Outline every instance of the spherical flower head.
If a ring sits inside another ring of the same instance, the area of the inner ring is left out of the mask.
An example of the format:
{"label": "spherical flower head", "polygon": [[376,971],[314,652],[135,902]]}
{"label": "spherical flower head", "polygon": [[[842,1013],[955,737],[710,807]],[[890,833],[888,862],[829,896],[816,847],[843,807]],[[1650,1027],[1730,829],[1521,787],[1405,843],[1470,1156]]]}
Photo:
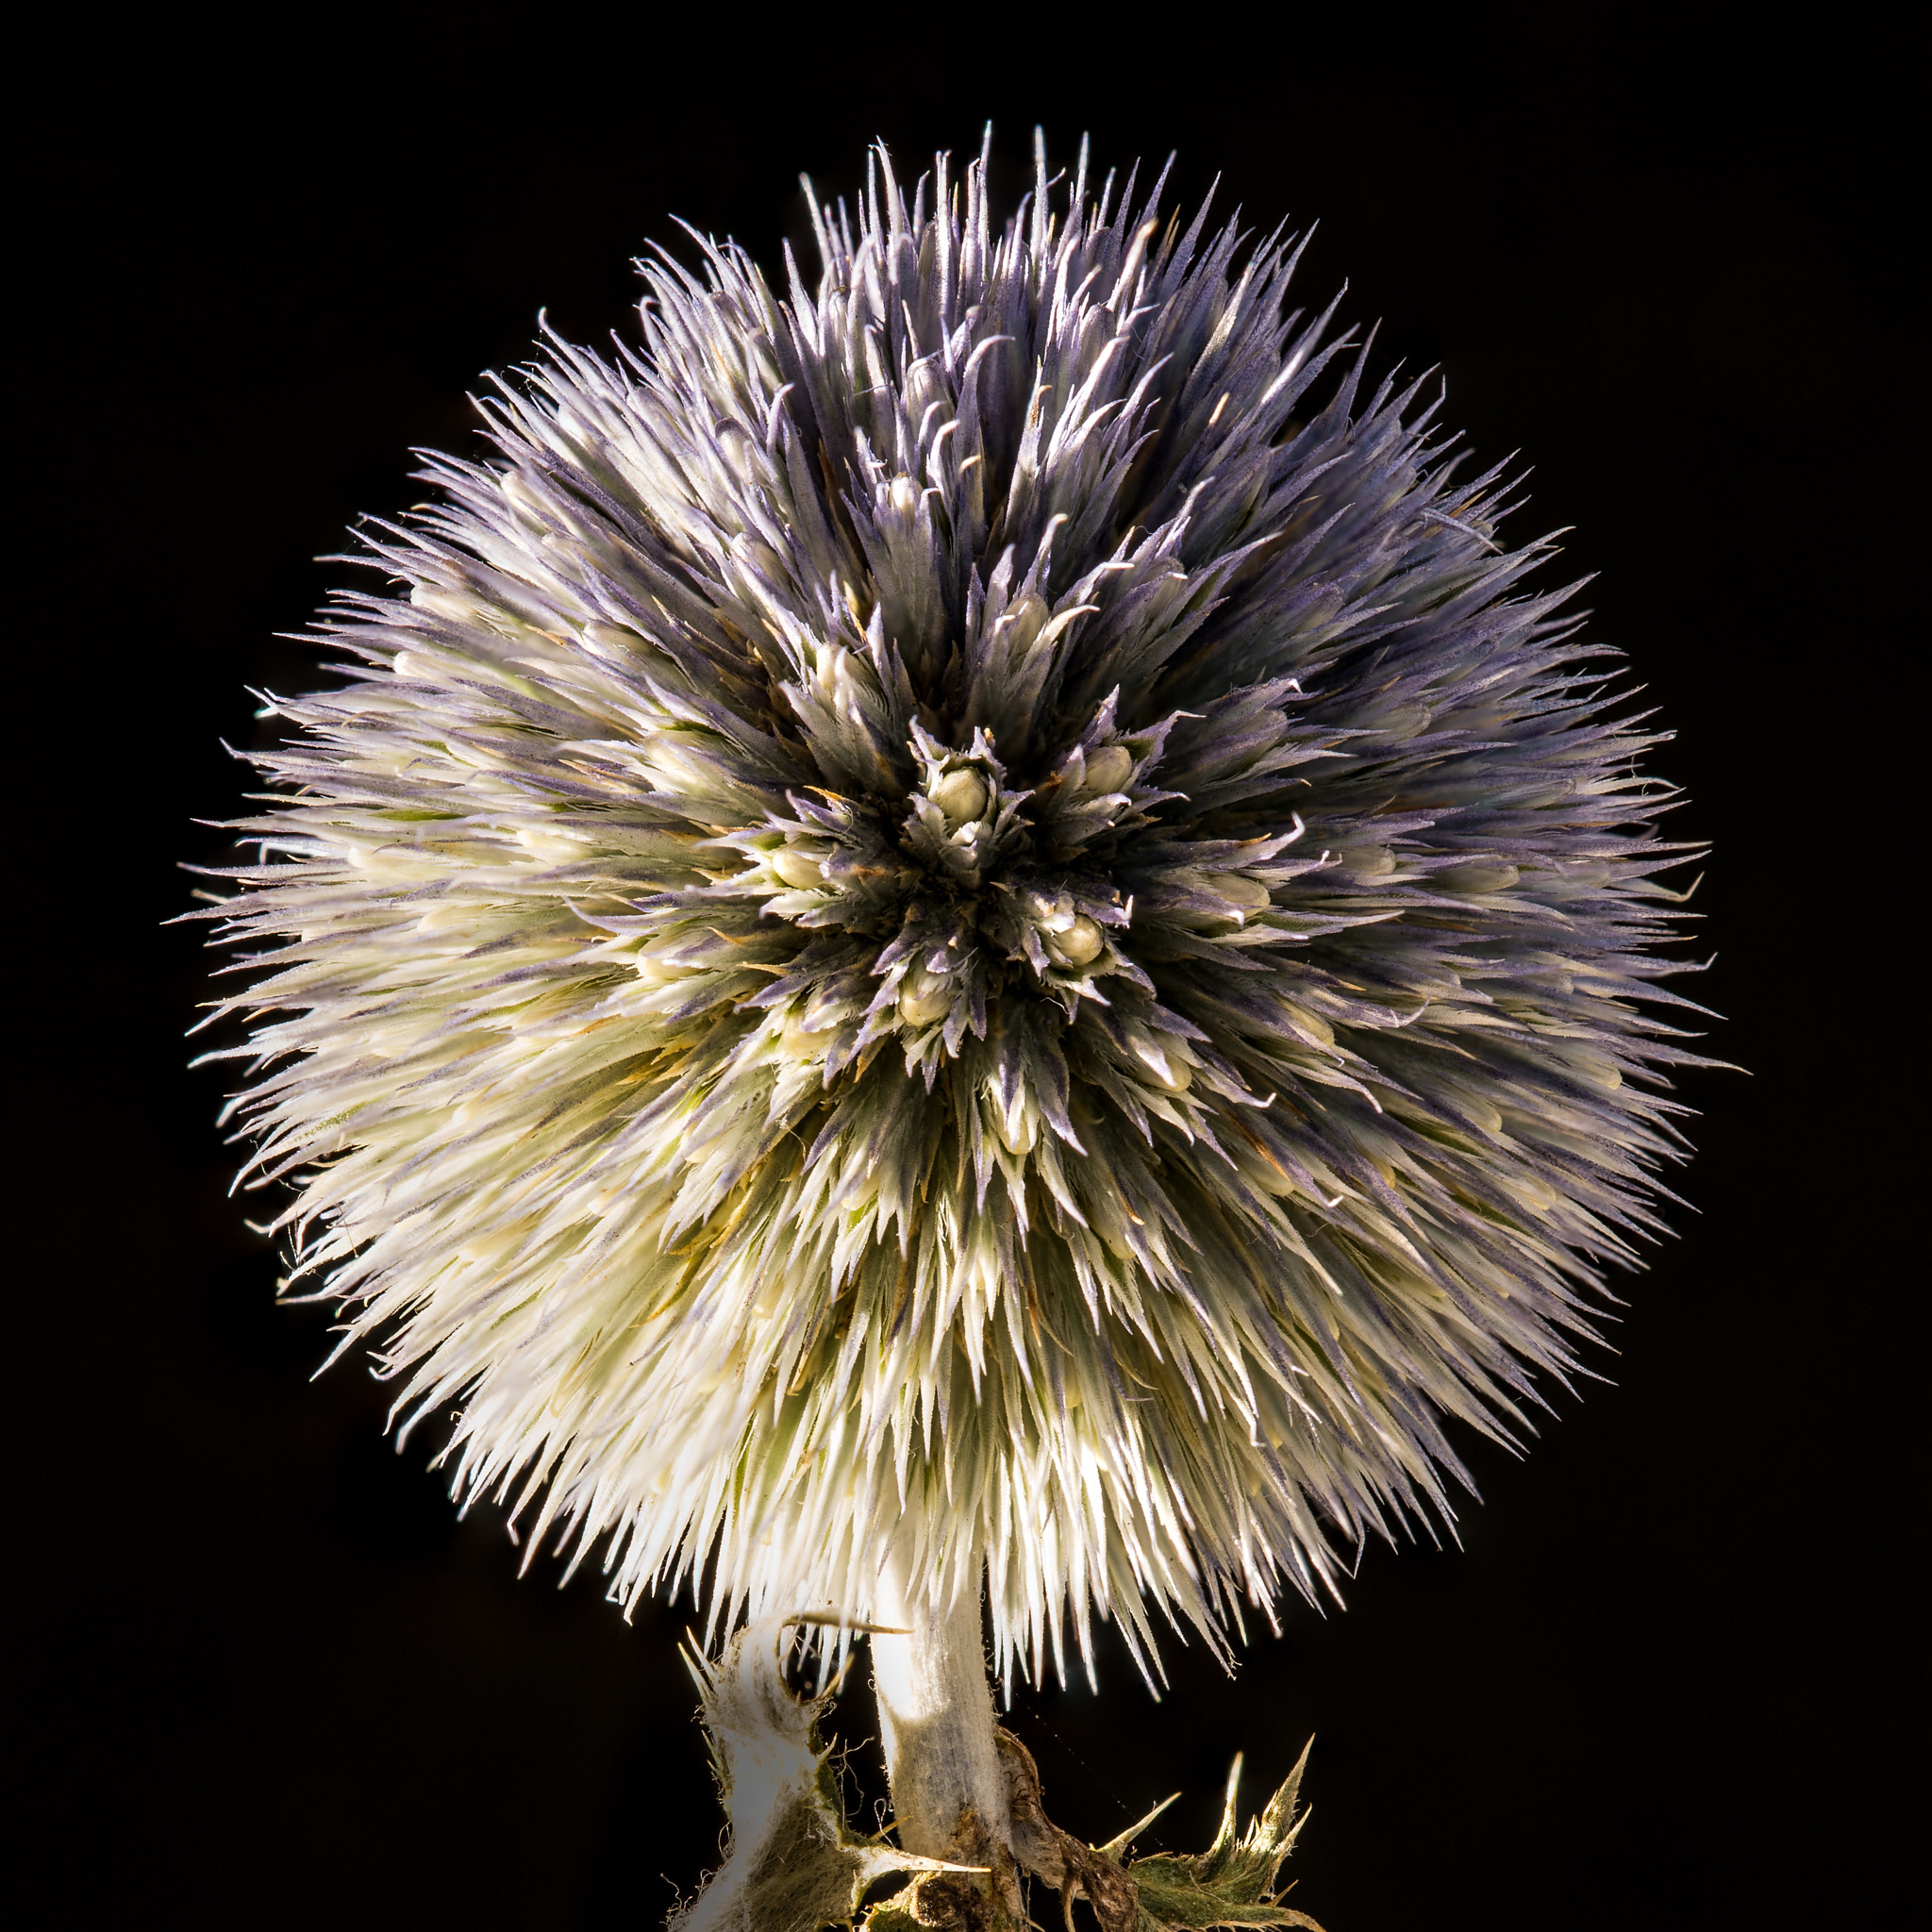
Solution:
{"label": "spherical flower head", "polygon": [[299,1278],[341,1305],[416,1415],[455,1404],[455,1490],[506,1499],[527,1537],[602,1550],[618,1596],[699,1578],[716,1615],[822,1604],[868,1616],[894,1538],[912,1589],[942,1607],[986,1572],[1002,1660],[1040,1667],[1099,1609],[1144,1644],[1151,1603],[1207,1630],[1332,1582],[1341,1548],[1447,1499],[1447,1417],[1505,1436],[1523,1424],[1536,1370],[1563,1375],[1606,1262],[1627,1261],[1674,1140],[1659,1070],[1689,1056],[1652,1016],[1670,911],[1656,786],[1557,591],[1524,587],[1547,547],[1502,548],[1498,473],[1464,479],[1416,384],[1363,390],[1363,354],[1286,303],[1291,244],[1162,218],[1156,190],[1039,179],[1013,223],[993,227],[982,158],[956,182],[942,158],[908,202],[880,150],[858,223],[813,203],[821,273],[782,299],[733,244],[648,266],[642,348],[608,360],[558,340],[487,406],[492,458],[431,460],[441,499],[404,527],[371,526],[370,554],[407,594],[345,596],[325,626],[355,662],[340,691],[275,706],[297,730],[260,764],[283,791],[242,830],[264,849],[224,908],[229,934],[277,943],[249,958],[256,1183],[291,1179]]}

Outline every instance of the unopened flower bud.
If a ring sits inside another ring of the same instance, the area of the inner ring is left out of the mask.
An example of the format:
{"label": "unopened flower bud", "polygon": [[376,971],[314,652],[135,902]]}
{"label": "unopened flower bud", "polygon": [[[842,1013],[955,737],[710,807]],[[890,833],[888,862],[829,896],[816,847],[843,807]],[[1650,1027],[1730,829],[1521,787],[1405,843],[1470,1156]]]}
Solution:
{"label": "unopened flower bud", "polygon": [[824,881],[818,857],[806,848],[789,845],[773,854],[769,861],[771,869],[783,883],[796,890],[808,890],[822,887]]}
{"label": "unopened flower bud", "polygon": [[1518,868],[1511,864],[1492,865],[1471,863],[1451,867],[1435,874],[1430,883],[1445,891],[1474,894],[1486,894],[1505,890],[1517,883],[1520,875]]}
{"label": "unopened flower bud", "polygon": [[1076,917],[1070,927],[1061,932],[1047,934],[1043,942],[1050,958],[1062,967],[1083,966],[1096,958],[1103,949],[1104,938],[1101,927],[1091,917],[1081,915]]}
{"label": "unopened flower bud", "polygon": [[808,1029],[804,1024],[801,1013],[796,1008],[785,1016],[778,1043],[779,1051],[789,1058],[807,1061],[822,1058],[833,1040],[835,1028],[819,1031]]}
{"label": "unopened flower bud", "polygon": [[1387,846],[1376,844],[1364,844],[1345,847],[1338,854],[1340,864],[1360,876],[1369,877],[1383,876],[1395,870],[1395,858]]}
{"label": "unopened flower bud", "polygon": [[930,788],[929,794],[951,824],[957,824],[978,820],[984,815],[990,791],[982,774],[972,766],[957,768],[947,773]]}
{"label": "unopened flower bud", "polygon": [[640,983],[654,990],[688,976],[689,969],[645,953],[633,961],[633,969]]}
{"label": "unopened flower bud", "polygon": [[1132,756],[1124,745],[1103,745],[1088,755],[1082,791],[1089,794],[1107,794],[1123,791],[1132,775],[1134,761]]}
{"label": "unopened flower bud", "polygon": [[1265,909],[1271,902],[1269,888],[1262,882],[1245,874],[1209,874],[1207,884],[1218,896],[1246,911],[1257,911]]}
{"label": "unopened flower bud", "polygon": [[914,966],[902,983],[898,1005],[901,1018],[908,1025],[922,1027],[935,1024],[945,1016],[952,1005],[952,991],[945,976],[930,974],[924,967]]}
{"label": "unopened flower bud", "polygon": [[1175,1052],[1163,1055],[1165,1072],[1146,1062],[1148,1073],[1154,1083],[1171,1093],[1177,1094],[1187,1091],[1192,1084],[1193,1068]]}

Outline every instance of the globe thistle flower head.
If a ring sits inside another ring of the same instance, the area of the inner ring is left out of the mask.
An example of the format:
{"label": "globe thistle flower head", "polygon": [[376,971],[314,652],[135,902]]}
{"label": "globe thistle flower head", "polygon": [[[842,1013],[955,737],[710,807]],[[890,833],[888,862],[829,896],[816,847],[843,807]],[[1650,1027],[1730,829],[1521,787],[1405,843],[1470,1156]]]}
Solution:
{"label": "globe thistle flower head", "polygon": [[344,596],[325,627],[355,662],[340,691],[273,706],[295,731],[259,764],[281,790],[240,829],[264,850],[221,911],[250,955],[252,1185],[291,1180],[300,1277],[340,1303],[414,1416],[455,1403],[455,1490],[506,1499],[528,1536],[602,1549],[618,1596],[702,1578],[716,1617],[823,1604],[871,1616],[889,1544],[922,1598],[942,1608],[986,1573],[1001,1662],[1041,1669],[1098,1608],[1145,1646],[1152,1603],[1208,1632],[1334,1583],[1340,1549],[1447,1500],[1448,1417],[1505,1437],[1524,1426],[1536,1372],[1565,1375],[1606,1263],[1629,1261],[1675,1141],[1660,1072],[1690,1057],[1654,1015],[1677,847],[1654,831],[1670,794],[1637,769],[1656,735],[1622,721],[1560,591],[1524,586],[1548,546],[1502,547],[1500,472],[1464,479],[1418,382],[1364,389],[1364,352],[1287,301],[1294,245],[1161,215],[1161,186],[1037,182],[1017,218],[994,228],[982,158],[955,181],[942,157],[908,200],[880,149],[858,220],[813,202],[820,273],[779,294],[734,244],[648,264],[642,347],[608,360],[558,340],[489,403],[490,460],[429,459],[439,500],[368,544],[402,593]]}

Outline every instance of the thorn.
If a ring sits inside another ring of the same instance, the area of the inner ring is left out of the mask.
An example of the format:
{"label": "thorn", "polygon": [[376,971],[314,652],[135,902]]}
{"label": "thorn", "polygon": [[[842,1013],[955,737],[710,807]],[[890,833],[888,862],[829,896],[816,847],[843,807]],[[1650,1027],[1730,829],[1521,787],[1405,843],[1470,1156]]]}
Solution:
{"label": "thorn", "polygon": [[1126,1829],[1103,1844],[1091,1847],[1096,1853],[1120,1860],[1138,1835],[1141,1832],[1179,1799],[1183,1792],[1177,1791],[1168,1798],[1157,1804],[1147,1814]]}

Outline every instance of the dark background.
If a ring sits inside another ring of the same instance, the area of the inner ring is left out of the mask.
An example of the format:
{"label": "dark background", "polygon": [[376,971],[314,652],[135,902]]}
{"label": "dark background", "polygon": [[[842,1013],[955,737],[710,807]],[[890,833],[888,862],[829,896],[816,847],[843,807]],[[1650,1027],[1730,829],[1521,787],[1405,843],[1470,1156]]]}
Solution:
{"label": "dark background", "polygon": [[[680,214],[774,259],[804,233],[801,166],[829,193],[858,185],[868,139],[889,139],[908,178],[939,144],[964,158],[992,116],[1011,205],[1038,120],[1061,157],[1090,129],[1101,165],[1180,150],[1179,191],[1323,224],[1300,274],[1310,300],[1352,276],[1347,316],[1384,323],[1377,356],[1447,371],[1449,413],[1483,456],[1524,449],[1536,479],[1514,533],[1574,525],[1565,558],[1675,741],[1655,761],[1690,792],[1680,829],[1715,846],[1704,889],[1716,1053],[1751,1070],[1685,1082],[1703,1117],[1680,1209],[1581,1401],[1565,1396],[1526,1461],[1468,1445],[1482,1491],[1451,1548],[1371,1549],[1343,1615],[1291,1607],[1280,1640],[1257,1633],[1234,1678],[1176,1641],[1161,1703],[1106,1648],[1101,1690],[1022,1691],[1014,1711],[1061,1823],[1099,1840],[1181,1785],[1152,1842],[1204,1845],[1230,1754],[1244,1747],[1257,1803],[1314,1732],[1297,1903],[1331,1930],[1862,1924],[1901,1848],[1908,1685],[1894,1618],[1924,1524],[1900,1477],[1911,1433],[1904,1221],[1924,1198],[1897,1146],[1909,1003],[1887,976],[1910,914],[1909,822],[1883,804],[1916,636],[1875,600],[1922,542],[1894,512],[1887,453],[1924,419],[1901,331],[1907,265],[1884,74],[1904,59],[1840,9],[1820,27],[1591,8],[1365,18],[1358,31],[1184,9],[1174,17],[828,15],[808,39],[724,8],[704,19],[321,11],[220,32],[175,21],[128,37],[77,17],[16,79],[15,260],[25,260],[11,646],[41,694],[13,713],[15,1056],[41,1083],[15,1116],[31,1179],[12,1224],[13,1559],[33,1633],[14,1654],[17,1692],[44,1720],[16,1753],[44,1924],[165,1914],[209,1925],[648,1926],[715,1860],[719,1822],[676,1643],[689,1603],[621,1619],[593,1577],[528,1576],[487,1511],[458,1526],[433,1474],[382,1440],[383,1392],[351,1361],[313,1384],[327,1319],[275,1306],[275,1261],[227,1198],[217,1073],[188,1074],[182,1035],[207,980],[176,860],[213,858],[245,776],[222,749],[257,732],[245,683],[302,689],[316,674],[297,631],[341,567],[318,563],[356,515],[406,507],[409,445],[473,448],[466,389],[524,356],[541,306],[574,339],[634,332],[632,256]],[[841,1732],[864,1746],[864,1692],[846,1700]]]}

